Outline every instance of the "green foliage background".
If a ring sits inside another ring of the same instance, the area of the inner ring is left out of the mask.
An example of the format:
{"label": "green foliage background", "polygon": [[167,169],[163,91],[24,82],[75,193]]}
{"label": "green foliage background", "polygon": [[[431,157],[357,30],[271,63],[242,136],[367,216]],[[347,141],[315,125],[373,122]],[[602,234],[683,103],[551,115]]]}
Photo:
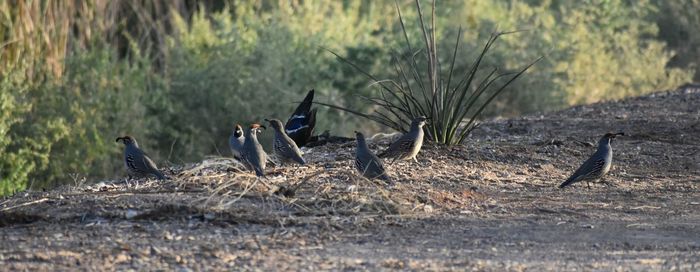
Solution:
{"label": "green foliage background", "polygon": [[[309,89],[316,88],[318,100],[370,112],[374,110],[355,95],[377,91],[364,77],[323,49],[329,48],[376,75],[391,75],[391,52],[404,52],[394,1],[259,1],[251,0],[205,1],[199,5],[188,1],[116,1],[86,0],[81,6],[72,1],[1,1],[0,6],[0,189],[0,195],[31,188],[35,189],[73,182],[83,177],[92,180],[117,177],[122,174],[121,147],[113,140],[119,135],[132,134],[161,166],[201,160],[206,155],[229,155],[225,141],[234,123],[248,123],[270,117],[285,119]],[[573,1],[537,0],[521,1],[501,0],[487,1],[469,0],[437,3],[437,40],[446,63],[460,25],[463,29],[462,50],[466,54],[456,62],[456,71],[465,72],[492,31],[523,30],[498,42],[486,60],[488,65],[516,69],[544,54],[544,58],[487,109],[488,115],[512,115],[557,109],[572,105],[620,98],[673,87],[700,77],[695,68],[700,57],[699,20],[694,11],[700,9],[699,0],[665,1],[653,0],[631,1],[595,0]],[[343,113],[321,108],[318,129],[344,135],[361,126],[369,132],[381,129]],[[412,39],[417,39],[420,31],[414,24],[416,15],[412,1],[398,1]]]}

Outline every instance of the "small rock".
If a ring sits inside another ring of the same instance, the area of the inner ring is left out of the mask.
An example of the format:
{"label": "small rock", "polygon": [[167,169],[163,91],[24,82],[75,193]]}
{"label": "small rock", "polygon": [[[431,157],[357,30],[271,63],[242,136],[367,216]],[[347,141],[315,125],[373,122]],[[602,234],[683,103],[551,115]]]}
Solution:
{"label": "small rock", "polygon": [[128,209],[125,215],[125,218],[128,219],[132,219],[137,216],[139,215],[138,211],[132,209]]}

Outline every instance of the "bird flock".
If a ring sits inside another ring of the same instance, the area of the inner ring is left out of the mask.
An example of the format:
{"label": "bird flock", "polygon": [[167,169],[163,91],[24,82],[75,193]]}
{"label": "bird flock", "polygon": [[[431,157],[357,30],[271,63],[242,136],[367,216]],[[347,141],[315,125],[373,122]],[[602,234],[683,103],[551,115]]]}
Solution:
{"label": "bird flock", "polygon": [[[385,169],[381,159],[389,159],[392,163],[398,160],[412,160],[417,163],[416,157],[422,146],[424,138],[423,128],[428,122],[428,118],[424,116],[418,116],[413,119],[409,131],[392,143],[382,152],[376,155],[369,149],[364,136],[361,132],[355,130],[356,146],[354,165],[359,174],[369,179],[391,180]],[[306,162],[299,147],[303,147],[311,141],[316,119],[316,109],[312,109],[314,92],[313,88],[299,105],[285,124],[277,119],[264,119],[274,129],[273,152],[281,164],[295,163],[305,166]],[[236,124],[229,139],[229,144],[233,157],[244,165],[247,170],[253,172],[259,177],[264,177],[266,166],[271,161],[256,137],[266,126],[254,122],[245,131],[240,124]],[[590,188],[590,182],[603,178],[610,170],[612,163],[612,153],[611,142],[618,136],[624,136],[623,132],[617,133],[606,133],[599,141],[597,150],[565,181],[557,187],[562,188],[578,182],[586,181]],[[124,160],[127,171],[130,177],[146,177],[153,176],[162,180],[168,178],[158,168],[151,158],[139,148],[138,144],[132,136],[123,136],[116,139],[124,144]]]}

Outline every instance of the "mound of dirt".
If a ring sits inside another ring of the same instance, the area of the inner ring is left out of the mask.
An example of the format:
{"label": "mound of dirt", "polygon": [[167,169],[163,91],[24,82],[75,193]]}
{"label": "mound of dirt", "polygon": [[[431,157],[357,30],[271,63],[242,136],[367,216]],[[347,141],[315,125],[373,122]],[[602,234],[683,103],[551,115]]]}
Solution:
{"label": "mound of dirt", "polygon": [[[197,164],[169,170],[174,179],[166,182],[147,180],[113,180],[91,185],[69,186],[46,192],[26,192],[0,200],[0,264],[7,270],[64,270],[83,269],[106,270],[224,270],[339,270],[343,269],[456,270],[581,270],[645,269],[656,270],[692,270],[700,267],[700,142],[700,90],[686,89],[623,100],[576,107],[558,112],[485,122],[474,131],[465,145],[450,147],[427,144],[418,156],[419,163],[401,161],[387,166],[392,182],[370,181],[357,176],[353,167],[354,142],[329,144],[304,150],[308,166],[288,165],[271,169],[267,179],[257,179],[229,158],[213,158]],[[626,136],[615,139],[613,168],[606,178],[607,184],[577,184],[564,190],[555,188],[594,151],[597,140],[606,132],[624,131]],[[386,148],[386,143],[379,141],[369,144],[376,151]]]}

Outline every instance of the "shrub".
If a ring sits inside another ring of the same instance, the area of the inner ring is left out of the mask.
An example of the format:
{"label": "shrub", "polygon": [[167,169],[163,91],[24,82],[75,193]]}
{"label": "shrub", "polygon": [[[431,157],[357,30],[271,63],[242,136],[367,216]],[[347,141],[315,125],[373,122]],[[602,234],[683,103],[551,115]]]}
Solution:
{"label": "shrub", "polygon": [[[468,70],[461,73],[455,73],[455,63],[458,59],[458,50],[460,46],[461,28],[456,35],[457,42],[447,58],[439,56],[438,51],[435,17],[435,2],[433,2],[430,24],[426,23],[420,1],[415,1],[421,38],[420,47],[416,47],[409,37],[398,4],[397,10],[405,41],[405,48],[398,54],[394,55],[393,69],[396,73],[393,79],[380,79],[340,55],[333,53],[342,61],[347,63],[369,78],[379,89],[379,95],[364,97],[369,103],[378,109],[368,115],[345,107],[324,103],[324,105],[352,113],[400,131],[405,131],[412,119],[418,116],[427,116],[431,122],[427,125],[428,139],[443,144],[451,145],[462,143],[470,132],[476,125],[476,120],[489,103],[511,83],[532,66],[534,62],[512,72],[500,72],[495,68],[483,68],[482,62],[500,36],[508,33],[494,33],[487,41]],[[443,63],[449,65],[443,68]]]}
{"label": "shrub", "polygon": [[[525,65],[533,58],[544,54],[544,59],[528,73],[528,77],[513,84],[498,100],[488,114],[503,114],[510,115],[561,108],[570,105],[596,102],[601,100],[616,99],[675,87],[691,78],[692,71],[665,67],[672,56],[663,43],[653,39],[659,30],[647,20],[647,15],[654,11],[654,7],[648,0],[630,2],[620,1],[586,0],[582,1],[467,1],[462,8],[462,22],[453,22],[452,28],[457,28],[456,24],[465,24],[469,30],[464,39],[471,40],[486,37],[497,26],[506,29],[522,29],[528,31],[504,38],[493,51],[494,58],[489,59],[489,65],[499,65],[511,69]],[[468,69],[469,63],[458,63],[458,70]],[[464,42],[466,50],[474,50],[472,43]]]}

